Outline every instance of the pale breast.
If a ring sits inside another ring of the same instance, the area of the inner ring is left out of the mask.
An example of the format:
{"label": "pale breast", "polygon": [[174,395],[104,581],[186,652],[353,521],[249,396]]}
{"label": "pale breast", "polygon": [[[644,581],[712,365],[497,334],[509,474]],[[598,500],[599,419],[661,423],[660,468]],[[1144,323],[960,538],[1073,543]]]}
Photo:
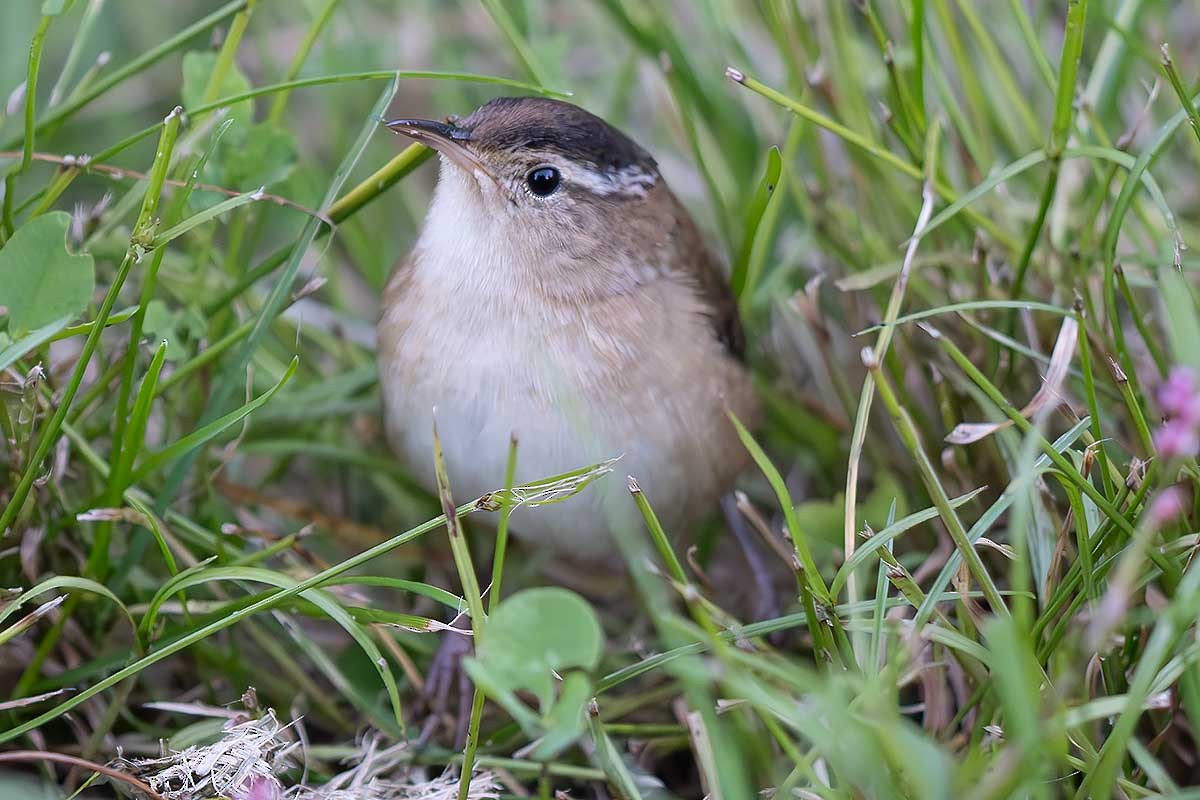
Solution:
{"label": "pale breast", "polygon": [[711,510],[747,460],[726,416],[726,408],[750,421],[758,412],[745,369],[723,350],[687,289],[664,280],[584,306],[548,306],[544,303],[497,302],[494,298],[467,298],[402,267],[389,284],[379,331],[380,372],[388,434],[395,452],[427,487],[433,490],[432,433],[434,410],[456,499],[461,502],[502,486],[510,437],[518,437],[518,482],[532,481],[621,455],[614,474],[564,503],[519,511],[512,519],[514,532],[586,559],[612,551],[609,531],[615,505],[630,509],[624,475],[636,476],[665,523],[676,528]]}

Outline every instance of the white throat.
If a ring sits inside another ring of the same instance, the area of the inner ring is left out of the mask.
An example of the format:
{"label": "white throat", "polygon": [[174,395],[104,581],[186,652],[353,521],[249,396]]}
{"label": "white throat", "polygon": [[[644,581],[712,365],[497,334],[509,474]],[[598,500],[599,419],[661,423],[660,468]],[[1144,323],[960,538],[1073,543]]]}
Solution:
{"label": "white throat", "polygon": [[518,243],[513,242],[507,232],[507,200],[492,180],[485,175],[473,175],[443,158],[440,175],[416,248],[416,256],[412,265],[422,283],[431,287],[436,286],[465,299],[499,295],[509,297],[521,279]]}

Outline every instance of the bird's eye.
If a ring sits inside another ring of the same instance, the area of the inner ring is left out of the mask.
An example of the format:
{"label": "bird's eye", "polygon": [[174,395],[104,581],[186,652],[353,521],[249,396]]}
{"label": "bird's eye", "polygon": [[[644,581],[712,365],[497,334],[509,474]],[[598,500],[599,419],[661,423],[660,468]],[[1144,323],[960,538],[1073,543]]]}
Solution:
{"label": "bird's eye", "polygon": [[526,182],[531,192],[540,197],[546,197],[556,191],[561,182],[561,175],[556,168],[548,166],[541,166],[529,172],[526,178]]}

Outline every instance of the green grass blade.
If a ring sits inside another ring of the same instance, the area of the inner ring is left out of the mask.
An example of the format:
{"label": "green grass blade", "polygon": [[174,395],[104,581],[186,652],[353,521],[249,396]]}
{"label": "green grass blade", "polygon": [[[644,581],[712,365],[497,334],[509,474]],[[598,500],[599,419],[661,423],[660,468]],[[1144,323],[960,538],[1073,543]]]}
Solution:
{"label": "green grass blade", "polygon": [[[937,518],[939,513],[937,508],[931,507],[896,520],[874,534],[855,549],[854,554],[842,564],[830,586],[830,595],[837,596],[845,585],[850,573],[858,567],[863,565],[879,548],[887,546],[896,538],[919,525]],[[979,496],[988,487],[980,487],[972,491],[949,500],[951,507],[958,508]]]}
{"label": "green grass blade", "polygon": [[266,404],[294,375],[300,358],[294,357],[280,380],[271,388],[256,398],[223,416],[199,428],[170,445],[145,457],[134,472],[130,483],[139,483],[148,475],[171,462],[188,455],[204,444],[214,439],[249,416],[252,412]]}
{"label": "green grass blade", "polygon": [[772,146],[767,153],[767,162],[765,172],[750,200],[743,229],[743,238],[742,245],[731,275],[731,288],[735,296],[741,299],[747,297],[754,287],[749,280],[749,263],[759,225],[779,183],[782,170],[782,161],[778,147]]}
{"label": "green grass blade", "polygon": [[244,193],[215,204],[169,228],[156,234],[152,243],[152,248],[160,248],[197,227],[239,207],[261,200],[264,195],[265,186],[258,189]]}

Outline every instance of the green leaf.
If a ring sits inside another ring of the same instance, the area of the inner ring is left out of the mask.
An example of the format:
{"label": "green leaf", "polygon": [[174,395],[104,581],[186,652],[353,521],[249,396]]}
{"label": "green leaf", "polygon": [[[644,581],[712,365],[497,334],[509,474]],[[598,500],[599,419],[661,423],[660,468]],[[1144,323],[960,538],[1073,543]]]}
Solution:
{"label": "green leaf", "polygon": [[14,341],[5,345],[8,336],[0,333],[0,345],[0,371],[4,370],[28,353],[53,339],[56,333],[63,329],[70,320],[70,316],[62,316]]}
{"label": "green leaf", "polygon": [[632,800],[643,800],[634,777],[622,759],[621,754],[605,731],[598,716],[589,716],[588,721],[596,747],[595,759],[609,780],[611,787],[619,792],[618,796]]}
{"label": "green leaf", "polygon": [[573,743],[585,731],[587,719],[587,705],[594,693],[592,681],[588,676],[580,672],[571,672],[564,677],[559,699],[543,720],[546,731],[542,738],[533,751],[532,756],[535,760],[551,760]]}
{"label": "green leaf", "polygon": [[[534,758],[549,759],[573,743],[584,732],[586,706],[594,691],[590,673],[598,666],[604,639],[597,614],[581,596],[557,586],[523,590],[502,601],[479,633],[475,658],[466,659],[463,665],[480,690],[511,713],[530,736],[541,738]],[[535,717],[517,698],[515,693],[526,689],[538,698],[540,718]],[[559,695],[555,702],[555,685],[560,674],[562,679]]]}
{"label": "green leaf", "polygon": [[145,445],[145,434],[157,383],[165,358],[169,343],[163,340],[159,345],[146,372],[130,413],[124,439],[117,462],[111,477],[111,485],[121,492],[127,488],[128,477],[132,469],[135,457]]}
{"label": "green leaf", "polygon": [[438,630],[439,623],[429,618],[415,615],[370,608],[354,606],[346,606],[356,622],[363,624],[377,623],[395,626],[406,630],[424,633]]}
{"label": "green leaf", "polygon": [[[815,544],[823,544],[828,547],[841,546],[844,526],[845,494],[840,492],[827,500],[810,500],[799,503],[795,510],[802,530],[808,532]],[[907,513],[907,506],[903,491],[891,477],[884,475],[868,496],[858,504],[857,519],[853,522],[857,531],[867,525],[876,530],[885,528],[893,499],[898,503],[896,513],[902,515]]]}
{"label": "green leaf", "polygon": [[[290,132],[274,124],[253,124],[253,99],[245,99],[231,104],[224,125],[232,125],[227,134],[214,138],[204,180],[224,187],[247,190],[283,181],[288,177],[298,160],[294,137]],[[195,52],[185,55],[183,67],[184,86],[182,94],[185,107],[194,113],[196,108],[207,107],[202,102],[208,79],[216,59],[215,53]],[[217,94],[223,97],[243,95],[252,91],[249,80],[233,64]],[[206,208],[225,198],[219,194],[198,189],[188,200],[192,208]]]}
{"label": "green leaf", "polygon": [[822,603],[831,604],[831,599],[812,554],[809,541],[810,533],[800,525],[795,505],[783,477],[747,428],[731,413],[730,418],[740,439],[772,488],[784,514],[787,529],[797,555],[804,569],[806,579],[812,592]]}
{"label": "green leaf", "polygon": [[263,196],[264,186],[258,189],[238,195],[217,203],[167,229],[156,234],[152,246],[158,248],[163,246],[194,228],[204,224],[220,215],[244,205],[261,200]]}
{"label": "green leaf", "polygon": [[0,625],[3,622],[34,597],[59,589],[70,589],[92,593],[102,596],[111,602],[118,608],[133,630],[137,633],[137,627],[127,607],[112,591],[103,585],[89,579],[73,576],[54,576],[21,593],[17,598],[0,610]]}
{"label": "green leaf", "polygon": [[383,587],[406,592],[410,592],[430,598],[457,612],[465,610],[466,606],[464,600],[443,589],[426,583],[382,576],[360,575],[340,576],[333,580],[320,584],[320,588],[331,586],[349,585]]}
{"label": "green leaf", "polygon": [[[210,77],[216,66],[217,56],[216,52],[189,52],[184,55],[182,62],[182,84],[181,97],[184,106],[191,114],[203,105],[204,93]],[[230,133],[230,138],[236,139],[245,135],[253,115],[253,100],[244,100],[228,105],[229,110],[227,118],[238,123]],[[251,83],[235,64],[230,67],[217,93],[218,98],[241,95],[251,91]]]}
{"label": "green leaf", "polygon": [[603,640],[601,628],[596,613],[583,598],[571,591],[556,586],[522,590],[501,602],[479,638],[475,657],[504,687],[513,691],[527,689],[537,696],[544,712],[554,699],[554,675],[574,668],[592,671],[599,662]]}
{"label": "green leaf", "polygon": [[33,330],[55,323],[61,318],[73,318],[85,310],[94,289],[94,263],[90,254],[70,254],[64,245],[71,217],[65,212],[52,212],[32,219],[21,226],[0,252],[0,305],[8,308],[8,332],[16,340]]}
{"label": "green leaf", "polygon": [[750,280],[749,269],[750,259],[758,229],[768,204],[779,184],[782,170],[782,159],[778,147],[773,146],[768,150],[766,170],[749,204],[744,229],[744,238],[740,253],[731,275],[731,287],[736,297],[741,298],[747,295],[753,288],[754,281]]}
{"label": "green leaf", "polygon": [[197,310],[191,307],[179,310],[172,310],[161,300],[155,299],[148,302],[143,323],[143,330],[148,339],[168,342],[166,357],[167,361],[177,361],[191,356],[195,343],[205,335],[206,329],[204,320]]}
{"label": "green leaf", "polygon": [[[77,336],[88,336],[96,322],[92,320],[64,328],[53,335],[50,341],[56,341]],[[133,306],[111,313],[105,323],[105,327],[111,327],[129,320],[138,310],[138,306]]]}
{"label": "green leaf", "polygon": [[227,146],[220,148],[220,182],[224,187],[247,188],[281,182],[287,178],[297,161],[297,152],[294,138],[290,132],[275,125],[259,124],[247,130],[245,138],[239,147]]}

